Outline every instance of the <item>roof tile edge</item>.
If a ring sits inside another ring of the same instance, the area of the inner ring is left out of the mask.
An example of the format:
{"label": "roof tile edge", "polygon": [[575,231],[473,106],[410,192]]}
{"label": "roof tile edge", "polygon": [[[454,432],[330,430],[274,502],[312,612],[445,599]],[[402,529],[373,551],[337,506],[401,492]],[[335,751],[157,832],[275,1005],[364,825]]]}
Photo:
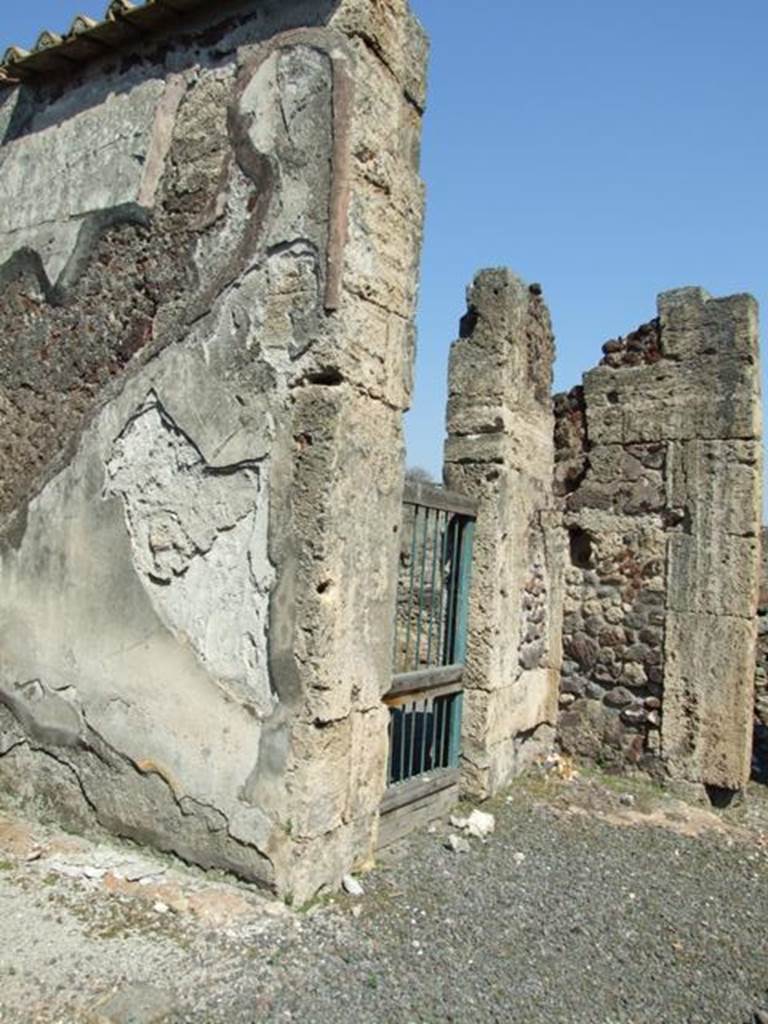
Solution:
{"label": "roof tile edge", "polygon": [[[106,54],[120,48],[122,43],[136,42],[136,33],[146,27],[148,33],[157,31],[159,17],[165,15],[169,21],[183,15],[187,10],[204,8],[210,5],[214,11],[220,6],[208,0],[144,0],[137,3],[132,0],[109,0],[102,21],[81,14],[75,16],[68,31],[62,34],[47,29],[41,32],[33,49],[29,51],[13,44],[7,48],[0,63],[0,87],[11,86],[27,81],[39,81],[49,73],[56,73],[84,63],[100,52]],[[93,49],[85,53],[82,43],[93,43]]]}

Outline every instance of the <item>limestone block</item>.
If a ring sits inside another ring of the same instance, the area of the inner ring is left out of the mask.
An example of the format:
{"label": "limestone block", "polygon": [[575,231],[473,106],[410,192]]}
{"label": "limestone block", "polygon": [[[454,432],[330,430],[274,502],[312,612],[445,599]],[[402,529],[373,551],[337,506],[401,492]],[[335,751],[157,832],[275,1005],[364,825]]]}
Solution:
{"label": "limestone block", "polygon": [[509,780],[528,770],[535,764],[542,761],[553,751],[555,729],[547,723],[541,723],[531,734],[512,736],[491,747],[489,751],[487,767],[474,780],[486,789],[466,790],[477,795],[495,793],[509,784]]}
{"label": "limestone block", "polygon": [[331,23],[336,28],[352,36],[360,36],[371,41],[371,48],[414,100],[423,107],[424,100],[426,69],[427,43],[424,31],[418,21],[409,10],[407,0],[382,0],[373,4],[363,0],[343,0],[334,14]]}
{"label": "limestone block", "polygon": [[347,775],[348,795],[344,813],[345,821],[360,820],[375,813],[384,794],[386,775],[385,769],[389,750],[388,736],[389,708],[379,705],[364,713],[358,713],[353,716]]}
{"label": "limestone block", "polygon": [[486,475],[492,477],[498,470],[494,467],[503,466],[505,456],[509,448],[508,439],[503,435],[494,433],[464,436],[458,435],[448,435],[444,447],[444,462],[448,473],[458,479],[465,471],[464,466],[486,465]]}
{"label": "limestone block", "polygon": [[300,907],[316,896],[320,883],[331,889],[338,888],[344,875],[354,867],[370,867],[373,857],[375,836],[370,820],[367,818],[340,825],[335,832],[331,842],[326,834],[292,843],[289,857],[284,867],[282,893],[285,900],[296,907]]}
{"label": "limestone block", "polygon": [[[625,367],[617,371],[603,366],[584,375],[585,393],[589,409],[589,432],[591,442],[601,444],[623,444],[657,442],[672,439],[738,437],[753,438],[759,430],[759,414],[755,407],[756,385],[752,363],[730,353],[720,356],[700,356],[686,364],[662,361],[651,366]],[[712,381],[717,381],[719,390],[713,394]]]}
{"label": "limestone block", "polygon": [[[536,288],[529,288],[506,269],[480,271],[467,293],[467,312],[461,323],[459,339],[452,345],[449,369],[448,436],[445,447],[444,474],[447,486],[480,499],[475,535],[465,674],[464,787],[486,796],[508,780],[518,764],[517,737],[554,719],[557,698],[555,674],[546,666],[559,664],[560,655],[551,655],[551,637],[559,637],[561,593],[556,586],[551,597],[548,588],[557,549],[541,517],[552,506],[553,424],[549,398],[553,346],[548,314]],[[546,627],[551,614],[556,622],[551,631]]]}
{"label": "limestone block", "polygon": [[681,288],[659,294],[657,305],[661,326],[663,351],[666,356],[680,360],[695,359],[703,350],[705,354],[726,355],[732,354],[754,363],[758,355],[757,304],[752,296],[744,294],[713,298],[701,288]]}
{"label": "limestone block", "polygon": [[293,732],[293,746],[287,788],[290,803],[286,813],[289,817],[291,834],[301,838],[309,838],[331,832],[341,825],[347,804],[352,740],[352,718],[348,718],[322,725],[308,724],[297,725]]}
{"label": "limestone block", "polygon": [[397,556],[397,530],[400,520],[400,465],[402,441],[399,413],[378,402],[360,396],[346,385],[335,387],[306,386],[296,396],[291,434],[297,439],[296,463],[292,497],[293,535],[288,539],[300,557],[297,571],[307,574],[300,578],[315,583],[296,595],[296,630],[289,644],[296,642],[309,688],[357,687],[362,707],[372,707],[387,687],[392,645],[393,571]]}
{"label": "limestone block", "polygon": [[554,674],[543,668],[532,672],[525,672],[511,685],[488,692],[481,691],[477,697],[474,693],[468,700],[466,729],[468,736],[481,738],[490,748],[521,733],[529,731],[546,722],[554,723],[556,715],[557,681]]}
{"label": "limestone block", "polygon": [[668,615],[662,726],[662,753],[676,775],[694,781],[731,790],[740,790],[749,778],[755,641],[755,622],[751,619],[691,612],[672,612]]}
{"label": "limestone block", "polygon": [[759,540],[755,537],[743,537],[704,533],[693,536],[682,534],[669,537],[669,607],[678,612],[692,611],[711,614],[753,616],[759,583],[757,563],[759,558]]}
{"label": "limestone block", "polygon": [[688,509],[697,519],[696,530],[712,535],[716,532],[728,536],[752,537],[759,529],[761,512],[761,450],[759,441],[749,440],[725,440],[676,442],[670,443],[669,452],[667,482],[667,504],[672,508]]}

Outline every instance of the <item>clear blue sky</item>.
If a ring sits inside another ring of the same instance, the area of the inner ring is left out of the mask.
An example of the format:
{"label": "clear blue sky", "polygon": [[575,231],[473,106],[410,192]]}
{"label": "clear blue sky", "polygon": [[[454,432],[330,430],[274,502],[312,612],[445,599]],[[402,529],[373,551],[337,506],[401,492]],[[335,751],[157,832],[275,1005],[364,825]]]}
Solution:
{"label": "clear blue sky", "polygon": [[[432,41],[429,105],[425,126],[423,173],[429,191],[419,316],[419,351],[413,409],[408,418],[409,462],[440,473],[447,350],[464,307],[464,288],[481,266],[507,265],[530,281],[541,281],[553,316],[558,345],[556,387],[570,387],[599,357],[601,343],[654,316],[656,292],[687,284],[701,285],[716,295],[749,290],[759,299],[768,324],[768,283],[765,252],[768,233],[768,3],[764,0],[586,0],[486,1],[474,6],[463,0],[411,0]],[[65,29],[77,11],[100,17],[106,0],[11,0],[0,17],[1,40],[29,45],[42,27]]]}

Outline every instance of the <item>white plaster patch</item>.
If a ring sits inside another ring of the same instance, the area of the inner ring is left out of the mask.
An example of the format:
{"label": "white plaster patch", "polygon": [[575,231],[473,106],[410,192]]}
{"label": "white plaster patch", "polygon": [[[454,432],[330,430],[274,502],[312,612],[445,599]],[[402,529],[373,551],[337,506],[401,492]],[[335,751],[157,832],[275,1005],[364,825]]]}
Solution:
{"label": "white plaster patch", "polygon": [[260,716],[270,714],[274,705],[267,665],[267,633],[269,594],[275,573],[268,559],[267,538],[268,501],[266,483],[266,463],[249,462],[218,469],[207,465],[195,445],[178,429],[155,399],[132,419],[114,445],[108,465],[107,493],[122,496],[135,566],[161,619],[180,637],[190,644],[207,670],[225,686],[254,704]]}

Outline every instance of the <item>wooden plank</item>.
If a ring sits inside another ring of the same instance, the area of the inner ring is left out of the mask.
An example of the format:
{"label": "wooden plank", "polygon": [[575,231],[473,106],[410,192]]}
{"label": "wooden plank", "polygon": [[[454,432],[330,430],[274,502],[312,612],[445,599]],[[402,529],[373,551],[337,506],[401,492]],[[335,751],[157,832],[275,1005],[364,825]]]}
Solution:
{"label": "wooden plank", "polygon": [[392,684],[389,691],[384,696],[384,700],[406,693],[425,692],[452,684],[461,684],[464,668],[463,664],[455,664],[446,666],[435,667],[404,673],[397,674],[392,677]]}
{"label": "wooden plank", "polygon": [[403,496],[404,504],[422,505],[432,508],[464,515],[472,518],[476,517],[479,505],[478,500],[434,485],[410,481],[406,481]]}
{"label": "wooden plank", "polygon": [[383,698],[384,704],[390,708],[399,708],[411,704],[415,701],[419,701],[428,695],[433,702],[439,698],[463,693],[463,685],[460,683],[450,683],[443,686],[438,686],[430,689],[424,694],[408,692],[389,694]]}
{"label": "wooden plank", "polygon": [[384,849],[416,830],[425,827],[435,820],[447,817],[459,800],[459,784],[453,784],[445,789],[382,815],[379,822],[377,849]]}
{"label": "wooden plank", "polygon": [[384,815],[399,808],[433,795],[448,787],[458,784],[459,776],[458,769],[441,769],[427,775],[417,777],[406,782],[394,784],[388,788],[380,806],[380,814]]}

